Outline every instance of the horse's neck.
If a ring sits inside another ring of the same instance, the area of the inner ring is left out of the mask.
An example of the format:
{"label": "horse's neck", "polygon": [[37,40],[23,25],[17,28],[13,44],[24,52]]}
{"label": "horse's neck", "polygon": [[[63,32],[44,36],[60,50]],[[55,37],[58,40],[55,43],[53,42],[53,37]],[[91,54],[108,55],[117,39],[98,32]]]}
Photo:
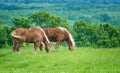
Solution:
{"label": "horse's neck", "polygon": [[67,42],[69,46],[69,47],[73,45],[69,37],[67,40]]}
{"label": "horse's neck", "polygon": [[45,45],[48,45],[50,43],[49,40],[48,41],[45,37],[43,40],[43,41]]}

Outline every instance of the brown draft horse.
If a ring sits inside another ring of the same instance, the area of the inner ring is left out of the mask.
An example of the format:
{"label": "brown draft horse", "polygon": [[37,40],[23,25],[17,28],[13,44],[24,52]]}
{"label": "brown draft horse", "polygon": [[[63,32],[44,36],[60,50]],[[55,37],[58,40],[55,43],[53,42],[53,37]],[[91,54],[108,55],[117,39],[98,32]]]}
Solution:
{"label": "brown draft horse", "polygon": [[45,45],[45,46],[47,53],[49,53],[50,47],[50,42],[47,37],[43,29],[42,28],[38,28],[37,27],[28,29],[20,28],[15,29],[17,30],[12,31],[11,35],[12,37],[13,45],[13,49],[14,53],[15,51],[19,52],[19,49],[23,43],[23,42],[30,43],[34,43],[34,53],[36,53],[36,50],[38,47],[41,48],[40,44],[42,44],[42,41]]}
{"label": "brown draft horse", "polygon": [[[59,27],[57,28],[43,28],[43,29],[45,32],[48,38],[51,42],[56,42],[55,48],[58,48],[60,44],[64,41],[66,41],[69,47],[69,50],[73,50],[75,47],[74,39],[73,39],[71,34],[64,28],[63,27]],[[41,45],[42,47],[42,44]]]}

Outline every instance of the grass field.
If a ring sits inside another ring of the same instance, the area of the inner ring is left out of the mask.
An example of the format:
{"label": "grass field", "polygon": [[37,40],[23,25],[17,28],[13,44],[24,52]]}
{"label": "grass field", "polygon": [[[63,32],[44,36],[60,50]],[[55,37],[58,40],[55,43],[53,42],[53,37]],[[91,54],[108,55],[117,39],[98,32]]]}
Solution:
{"label": "grass field", "polygon": [[0,73],[120,73],[120,49],[118,48],[105,49],[85,48],[80,47],[73,51],[70,51],[66,48],[68,47],[62,47],[62,45],[59,49],[55,50],[52,46],[50,53],[48,55],[45,51],[41,52],[38,50],[37,51],[37,55],[33,54],[33,46],[26,46],[28,47],[23,47],[21,48],[19,53],[13,53],[11,48],[7,49],[8,48],[2,49],[0,49]]}

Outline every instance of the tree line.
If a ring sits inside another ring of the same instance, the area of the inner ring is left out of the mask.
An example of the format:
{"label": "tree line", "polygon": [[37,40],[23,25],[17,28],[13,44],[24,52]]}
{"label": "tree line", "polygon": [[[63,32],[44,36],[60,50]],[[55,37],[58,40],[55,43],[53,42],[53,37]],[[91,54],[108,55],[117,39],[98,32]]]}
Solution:
{"label": "tree line", "polygon": [[101,24],[99,25],[95,24],[87,23],[83,21],[76,21],[73,27],[73,29],[76,35],[75,36],[76,45],[80,46],[84,46],[85,48],[85,46],[100,47],[110,48],[115,47],[119,47],[120,45],[120,29],[117,27],[113,26],[109,24]]}
{"label": "tree line", "polygon": [[24,3],[28,4],[29,3],[34,3],[32,2],[37,3],[79,3],[92,4],[119,4],[120,2],[119,0],[1,0],[1,2],[13,2],[20,3]]}
{"label": "tree line", "polygon": [[12,42],[11,33],[14,29],[19,28],[30,28],[36,26],[38,26],[42,28],[53,28],[61,26],[62,27],[66,28],[73,36],[75,40],[76,46],[85,47],[99,47],[97,48],[102,47],[107,48],[116,47],[120,47],[120,28],[113,26],[109,24],[96,24],[88,23],[82,20],[76,21],[75,22],[73,26],[74,27],[70,27],[66,19],[63,19],[58,16],[56,16],[46,12],[37,12],[31,15],[27,18],[14,18],[12,21],[14,25],[15,26],[3,26],[1,21],[0,23],[0,48],[10,45],[12,45]]}

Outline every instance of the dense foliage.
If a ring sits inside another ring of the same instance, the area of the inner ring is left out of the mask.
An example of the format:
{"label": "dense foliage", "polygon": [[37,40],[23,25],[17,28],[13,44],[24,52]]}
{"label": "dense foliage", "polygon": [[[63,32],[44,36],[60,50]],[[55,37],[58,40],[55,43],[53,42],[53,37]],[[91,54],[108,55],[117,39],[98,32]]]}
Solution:
{"label": "dense foliage", "polygon": [[69,23],[68,25],[67,20],[65,20],[57,16],[51,15],[50,13],[44,12],[37,12],[33,14],[29,17],[29,21],[30,19],[31,23],[35,23],[35,25],[42,27],[46,28],[44,27],[48,28],[47,27],[51,28],[58,27],[59,26],[64,27],[68,29],[69,29]]}
{"label": "dense foliage", "polygon": [[0,48],[3,47],[7,46],[8,45],[12,45],[12,43],[11,34],[10,34],[12,30],[16,29],[13,27],[10,28],[9,26],[1,26],[1,23],[0,25]]}
{"label": "dense foliage", "polygon": [[31,27],[29,20],[24,18],[14,18],[13,22],[16,28],[23,28],[21,27],[27,28]]}
{"label": "dense foliage", "polygon": [[76,21],[73,27],[73,29],[75,32],[76,33],[75,37],[76,45],[79,46],[86,46],[101,47],[106,47],[110,48],[112,47],[116,47],[120,46],[120,29],[114,26],[107,24],[101,24],[99,25],[87,23],[83,21]]}
{"label": "dense foliage", "polygon": [[119,22],[120,14],[120,1],[118,0],[1,0],[0,3],[0,19],[3,23],[4,24],[8,25],[12,25],[14,24],[10,21],[14,19],[12,18],[16,18],[20,17],[20,18],[24,17],[26,18],[32,14],[32,13],[42,11],[48,12],[52,14],[54,14],[61,17],[65,19],[68,19],[70,25],[73,26],[73,22],[77,20],[85,20],[87,22],[92,23],[90,22],[97,24],[103,23],[107,23],[118,26],[120,27],[120,20]]}
{"label": "dense foliage", "polygon": [[103,4],[116,4],[120,3],[120,1],[118,0],[1,0],[1,2],[15,2],[22,3],[20,2],[27,3],[33,3],[31,2],[39,3],[43,2],[44,3],[85,3],[92,4],[96,3]]}
{"label": "dense foliage", "polygon": [[12,43],[11,35],[11,31],[12,31],[16,28],[28,28],[32,27],[37,26],[44,28],[52,28],[61,26],[62,27],[66,28],[73,36],[75,40],[76,44],[76,46],[80,46],[84,47],[88,46],[95,47],[105,47],[109,48],[114,47],[119,47],[120,45],[120,29],[117,27],[113,26],[109,24],[99,24],[101,25],[96,24],[88,23],[84,21],[77,21],[75,22],[73,27],[70,27],[67,21],[68,20],[63,19],[58,16],[52,15],[50,13],[44,12],[37,12],[31,15],[27,18],[14,18],[12,22],[13,22],[14,26],[12,27],[4,26],[3,27],[1,22],[0,24],[0,47],[4,47],[8,45],[11,45]]}

